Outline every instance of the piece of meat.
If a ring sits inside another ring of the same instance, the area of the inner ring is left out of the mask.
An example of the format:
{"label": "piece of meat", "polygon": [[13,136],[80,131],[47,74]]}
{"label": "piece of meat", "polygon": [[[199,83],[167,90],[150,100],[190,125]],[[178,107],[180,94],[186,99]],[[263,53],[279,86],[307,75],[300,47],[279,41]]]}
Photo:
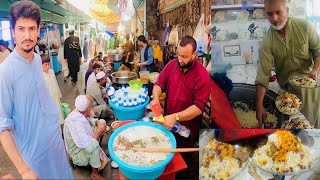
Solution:
{"label": "piece of meat", "polygon": [[234,153],[235,154],[233,154],[235,158],[239,160],[239,161],[243,163],[244,162],[245,162],[249,159],[249,155],[248,151],[244,148],[240,147],[241,148],[235,148]]}
{"label": "piece of meat", "polygon": [[278,149],[274,143],[271,143],[270,150],[269,148],[266,152],[269,157],[273,157],[274,153],[275,153],[279,150]]}

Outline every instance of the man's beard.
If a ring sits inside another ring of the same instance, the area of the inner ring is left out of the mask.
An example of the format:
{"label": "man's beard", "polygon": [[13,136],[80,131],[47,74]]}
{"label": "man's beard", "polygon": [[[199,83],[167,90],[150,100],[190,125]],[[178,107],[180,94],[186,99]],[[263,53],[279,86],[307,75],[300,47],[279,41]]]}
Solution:
{"label": "man's beard", "polygon": [[22,50],[26,53],[29,53],[34,49],[32,48],[28,49],[24,49]]}
{"label": "man's beard", "polygon": [[193,60],[190,61],[186,64],[185,65],[181,65],[179,61],[178,62],[179,67],[182,69],[188,69],[192,66],[193,62]]}
{"label": "man's beard", "polygon": [[277,25],[271,24],[271,26],[273,29],[278,31],[282,29],[286,26],[288,19],[287,17],[281,24],[276,26]]}

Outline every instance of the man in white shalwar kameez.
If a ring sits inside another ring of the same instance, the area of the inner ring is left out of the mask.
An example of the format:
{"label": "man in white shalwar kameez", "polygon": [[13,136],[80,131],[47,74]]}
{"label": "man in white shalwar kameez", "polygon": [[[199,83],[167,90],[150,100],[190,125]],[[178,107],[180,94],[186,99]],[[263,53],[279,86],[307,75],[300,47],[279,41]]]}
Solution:
{"label": "man in white shalwar kameez", "polygon": [[[100,146],[98,140],[106,131],[106,122],[103,120],[97,120],[92,118],[94,114],[93,109],[93,99],[89,96],[83,95],[79,95],[75,101],[75,105],[76,109],[67,116],[64,127],[64,132],[66,149],[74,164],[81,166],[85,166],[89,165],[92,166],[92,170],[91,179],[104,179],[97,171],[103,169],[109,160]],[[92,127],[97,127],[94,132]]]}
{"label": "man in white shalwar kameez", "polygon": [[16,46],[14,50],[0,66],[0,140],[3,148],[23,179],[73,179],[72,172],[66,155],[58,119],[59,115],[43,79],[41,61],[40,56],[33,51],[39,34],[40,14],[40,7],[31,1],[18,1],[10,7],[10,19],[12,31],[15,38]]}
{"label": "man in white shalwar kameez", "polygon": [[58,85],[56,77],[54,72],[53,69],[50,69],[50,57],[46,54],[42,54],[41,57],[42,61],[42,65],[43,75],[45,82],[46,86],[48,89],[56,107],[59,113],[59,122],[62,129],[62,125],[64,122],[64,117],[62,109],[61,100],[60,100],[62,96],[60,89]]}

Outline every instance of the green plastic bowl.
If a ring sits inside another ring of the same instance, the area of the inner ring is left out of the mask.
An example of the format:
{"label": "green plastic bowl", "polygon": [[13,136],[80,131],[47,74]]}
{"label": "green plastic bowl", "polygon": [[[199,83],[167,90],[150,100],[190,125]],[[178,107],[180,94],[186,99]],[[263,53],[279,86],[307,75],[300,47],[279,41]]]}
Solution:
{"label": "green plastic bowl", "polygon": [[143,84],[141,81],[136,79],[137,80],[130,80],[128,83],[131,89],[136,90],[140,90]]}

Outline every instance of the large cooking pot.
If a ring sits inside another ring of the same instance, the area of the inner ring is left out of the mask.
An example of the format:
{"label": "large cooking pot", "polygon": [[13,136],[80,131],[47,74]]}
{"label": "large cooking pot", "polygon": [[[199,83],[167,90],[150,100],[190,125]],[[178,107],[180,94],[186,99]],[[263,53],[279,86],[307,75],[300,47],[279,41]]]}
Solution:
{"label": "large cooking pot", "polygon": [[[255,103],[256,97],[256,89],[255,85],[244,84],[240,83],[234,83],[233,86],[234,86],[232,90],[229,95],[229,100],[233,106],[235,102],[242,102],[248,105],[250,110],[256,111]],[[284,121],[288,120],[289,118],[290,117],[279,112],[275,105],[275,101],[278,95],[272,91],[268,90],[270,91],[267,91],[265,96],[264,99],[264,106],[266,109],[266,111],[271,113],[278,117],[278,127],[280,128]]]}
{"label": "large cooking pot", "polygon": [[115,72],[111,74],[112,80],[113,83],[118,84],[128,84],[128,83],[130,80],[137,79],[137,77],[138,77],[136,73],[128,71],[117,71],[119,72]]}
{"label": "large cooking pot", "polygon": [[113,62],[117,62],[121,61],[122,55],[120,54],[111,54],[111,59]]}

